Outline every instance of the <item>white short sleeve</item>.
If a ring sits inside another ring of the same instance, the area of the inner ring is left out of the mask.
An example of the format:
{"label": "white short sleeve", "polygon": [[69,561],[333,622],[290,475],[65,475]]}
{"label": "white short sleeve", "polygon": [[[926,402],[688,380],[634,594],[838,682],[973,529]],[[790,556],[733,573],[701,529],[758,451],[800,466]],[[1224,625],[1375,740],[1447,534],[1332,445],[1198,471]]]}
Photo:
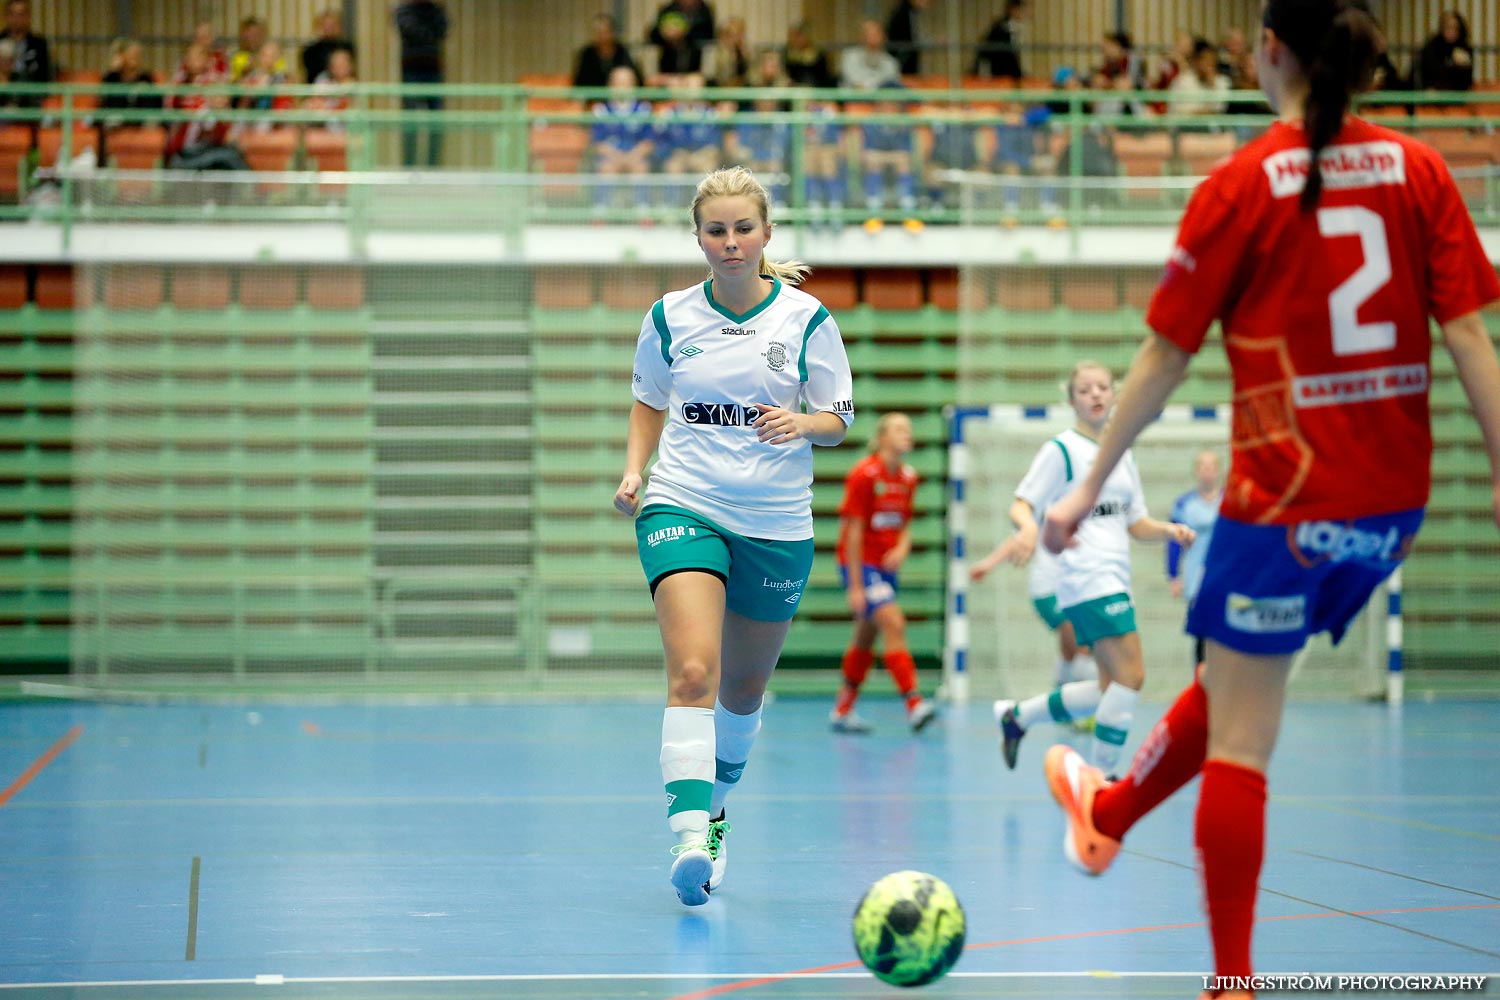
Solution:
{"label": "white short sleeve", "polygon": [[1049,440],[1039,450],[1025,476],[1014,492],[1016,497],[1028,502],[1040,518],[1042,512],[1064,493],[1068,485],[1067,465],[1061,445],[1056,440]]}
{"label": "white short sleeve", "polygon": [[799,375],[802,380],[802,396],[808,413],[833,412],[849,427],[854,417],[852,376],[846,352],[836,323],[824,308],[820,307],[809,323],[803,338],[802,355],[799,361]]}
{"label": "white short sleeve", "polygon": [[1132,525],[1149,516],[1144,494],[1143,486],[1138,469],[1133,459],[1133,454],[1129,454],[1126,459],[1130,479],[1132,494],[1126,516],[1127,525]]}
{"label": "white short sleeve", "polygon": [[634,362],[632,391],[636,400],[657,410],[665,410],[669,405],[672,379],[669,363],[664,353],[669,340],[657,326],[653,313],[648,313],[643,321]]}

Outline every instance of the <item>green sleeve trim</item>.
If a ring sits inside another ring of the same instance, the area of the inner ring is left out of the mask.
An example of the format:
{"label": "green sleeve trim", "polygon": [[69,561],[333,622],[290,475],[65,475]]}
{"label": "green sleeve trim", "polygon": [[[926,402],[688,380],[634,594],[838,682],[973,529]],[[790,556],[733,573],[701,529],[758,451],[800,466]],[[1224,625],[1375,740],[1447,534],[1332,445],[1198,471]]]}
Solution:
{"label": "green sleeve trim", "polygon": [[808,374],[806,362],[806,356],[810,337],[817,327],[830,316],[826,308],[820,305],[805,328],[798,360],[798,369],[799,381],[804,382],[808,381]]}
{"label": "green sleeve trim", "polygon": [[670,367],[672,360],[670,353],[671,335],[666,321],[664,307],[664,300],[659,298],[652,308],[651,313],[653,321],[659,336],[661,353],[666,364]]}
{"label": "green sleeve trim", "polygon": [[1065,481],[1071,482],[1073,478],[1073,470],[1070,456],[1066,447],[1060,439],[1055,438],[1051,441],[1058,447],[1062,454],[1065,465]]}

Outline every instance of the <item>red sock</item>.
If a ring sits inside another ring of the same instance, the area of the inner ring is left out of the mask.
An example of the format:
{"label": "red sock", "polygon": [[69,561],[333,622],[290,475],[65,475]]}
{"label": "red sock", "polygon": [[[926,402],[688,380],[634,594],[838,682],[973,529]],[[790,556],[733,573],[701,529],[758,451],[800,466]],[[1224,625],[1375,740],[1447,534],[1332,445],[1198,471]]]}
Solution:
{"label": "red sock", "polygon": [[1132,762],[1130,772],[1123,778],[1097,793],[1093,802],[1092,817],[1096,828],[1103,834],[1119,839],[1140,819],[1192,778],[1202,767],[1206,752],[1207,734],[1207,701],[1205,688],[1195,679],[1151,730]]}
{"label": "red sock", "polygon": [[913,657],[907,649],[886,650],[883,658],[885,666],[890,673],[899,692],[903,695],[908,708],[922,699],[917,687],[916,669]]}
{"label": "red sock", "polygon": [[857,698],[859,688],[865,679],[873,663],[874,657],[873,650],[850,646],[843,656],[841,667],[845,682],[836,698],[835,711],[841,715],[849,711]]}
{"label": "red sock", "polygon": [[1260,772],[1221,760],[1209,760],[1204,766],[1196,823],[1196,841],[1200,855],[1206,901],[1215,955],[1215,971],[1218,976],[1252,976],[1251,943],[1258,879],[1264,856],[1266,777]]}

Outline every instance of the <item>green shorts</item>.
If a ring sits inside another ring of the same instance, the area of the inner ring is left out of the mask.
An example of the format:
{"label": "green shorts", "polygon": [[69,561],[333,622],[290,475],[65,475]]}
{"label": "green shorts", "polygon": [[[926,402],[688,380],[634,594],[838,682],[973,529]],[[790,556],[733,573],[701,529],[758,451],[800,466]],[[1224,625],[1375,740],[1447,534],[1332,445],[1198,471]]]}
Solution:
{"label": "green shorts", "polygon": [[635,527],[641,563],[653,595],[662,579],[680,571],[703,571],[718,577],[725,585],[727,609],[758,621],[788,621],[794,616],[809,575],[814,555],[814,539],[787,541],[750,538],[731,532],[688,510],[674,506],[654,504],[637,515]]}
{"label": "green shorts", "polygon": [[1067,619],[1058,606],[1056,594],[1033,598],[1032,603],[1037,613],[1048,627],[1054,631],[1060,627]]}
{"label": "green shorts", "polygon": [[1137,630],[1132,599],[1129,594],[1121,592],[1096,598],[1062,609],[1063,616],[1074,625],[1076,642],[1081,646],[1092,646],[1097,639],[1132,633]]}

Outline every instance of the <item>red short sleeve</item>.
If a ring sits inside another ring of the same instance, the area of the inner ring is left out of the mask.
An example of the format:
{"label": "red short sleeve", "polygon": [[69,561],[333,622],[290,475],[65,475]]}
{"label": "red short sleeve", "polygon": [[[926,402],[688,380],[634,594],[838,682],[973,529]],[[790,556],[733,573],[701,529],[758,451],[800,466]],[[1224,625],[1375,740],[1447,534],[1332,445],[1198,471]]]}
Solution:
{"label": "red short sleeve", "polygon": [[1436,161],[1434,207],[1427,258],[1428,284],[1430,291],[1429,313],[1441,324],[1479,309],[1500,297],[1500,284],[1458,190],[1444,163]]}
{"label": "red short sleeve", "polygon": [[841,517],[856,518],[867,523],[872,511],[874,496],[874,479],[870,476],[862,462],[853,469],[846,480],[844,494],[838,512]]}
{"label": "red short sleeve", "polygon": [[1165,273],[1152,299],[1145,317],[1149,328],[1189,353],[1197,353],[1214,321],[1219,317],[1240,264],[1245,240],[1236,221],[1244,209],[1237,209],[1215,175],[1197,189],[1185,212]]}

